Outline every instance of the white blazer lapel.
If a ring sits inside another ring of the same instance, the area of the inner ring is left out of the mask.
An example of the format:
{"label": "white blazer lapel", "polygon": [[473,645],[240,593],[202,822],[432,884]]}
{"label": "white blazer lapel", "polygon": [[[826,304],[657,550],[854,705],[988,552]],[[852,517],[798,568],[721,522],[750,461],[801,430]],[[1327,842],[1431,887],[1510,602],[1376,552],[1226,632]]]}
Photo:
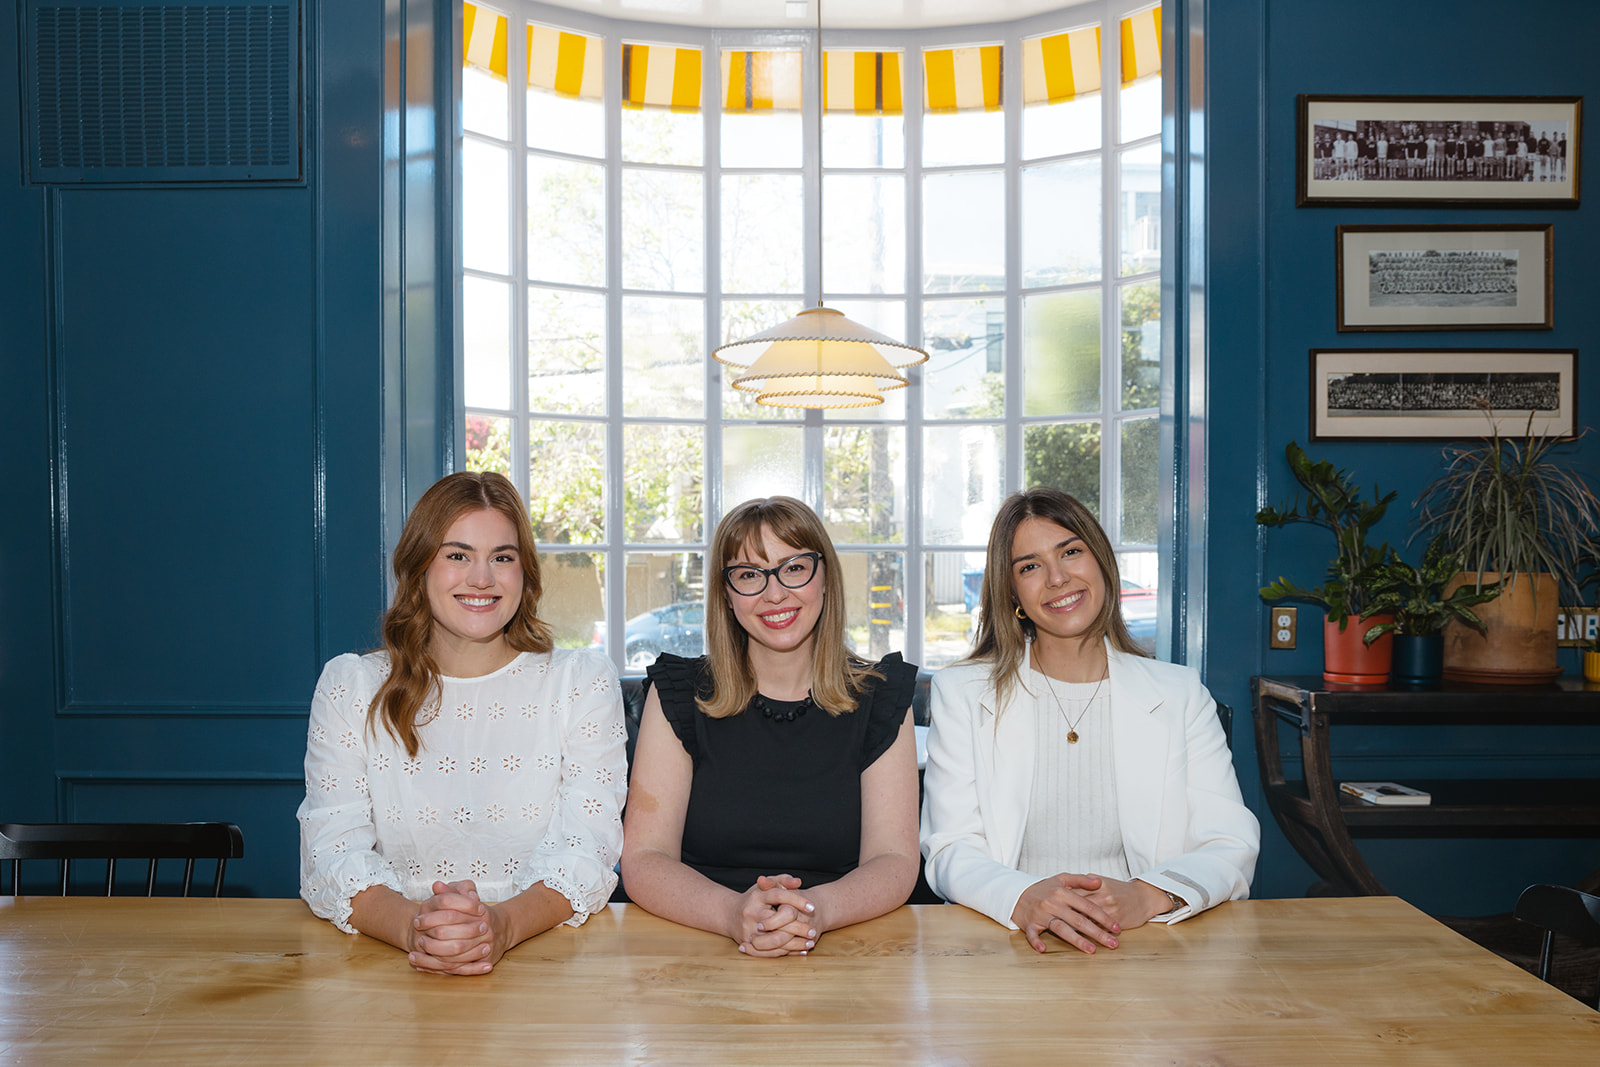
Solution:
{"label": "white blazer lapel", "polygon": [[1154,864],[1165,797],[1167,755],[1170,745],[1168,718],[1159,711],[1165,697],[1137,657],[1121,654],[1108,647],[1114,746],[1113,758],[1119,816],[1129,868],[1135,872],[1148,869]]}
{"label": "white blazer lapel", "polygon": [[1030,805],[1035,763],[1034,717],[1028,692],[1023,687],[1027,669],[1025,664],[1008,693],[1003,710],[996,710],[992,688],[986,691],[978,728],[985,735],[983,742],[992,754],[989,799],[993,818],[989,825],[995,836],[996,859],[1014,868],[1020,856],[1021,841]]}

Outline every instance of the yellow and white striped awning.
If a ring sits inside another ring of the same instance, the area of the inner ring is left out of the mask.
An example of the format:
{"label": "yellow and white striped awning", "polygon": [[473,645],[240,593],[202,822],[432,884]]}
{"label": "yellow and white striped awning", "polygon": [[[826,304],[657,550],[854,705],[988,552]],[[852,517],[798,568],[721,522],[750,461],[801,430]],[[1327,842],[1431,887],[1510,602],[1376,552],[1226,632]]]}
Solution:
{"label": "yellow and white striped awning", "polygon": [[1024,104],[1062,103],[1079,95],[1098,91],[1101,86],[1100,28],[1095,26],[1059,34],[1025,40],[1021,43]]}
{"label": "yellow and white striped awning", "polygon": [[564,96],[599,101],[603,96],[603,39],[533,24],[527,25],[527,83],[530,88],[538,88]]}
{"label": "yellow and white striped awning", "polygon": [[503,81],[507,79],[508,17],[486,10],[480,11],[478,5],[463,2],[463,64],[486,72]]}
{"label": "yellow and white striped awning", "polygon": [[924,51],[925,90],[927,109],[933,112],[950,112],[982,109],[997,110],[1002,108],[1002,50],[998,45]]}
{"label": "yellow and white striped awning", "polygon": [[631,44],[623,43],[622,48],[622,84],[623,106],[634,108],[669,108],[676,111],[698,111],[701,106],[701,53],[699,49],[657,45]]}
{"label": "yellow and white striped awning", "polygon": [[1121,22],[1121,55],[1122,81],[1124,85],[1161,71],[1161,36],[1162,24],[1160,7],[1156,7],[1124,18]]}
{"label": "yellow and white striped awning", "polygon": [[900,55],[895,52],[841,51],[824,50],[824,106],[827,111],[863,114],[898,115],[903,112]]}
{"label": "yellow and white striped awning", "polygon": [[797,110],[801,109],[802,53],[798,51],[748,51],[726,50],[721,53],[724,112],[738,113],[769,110]]}

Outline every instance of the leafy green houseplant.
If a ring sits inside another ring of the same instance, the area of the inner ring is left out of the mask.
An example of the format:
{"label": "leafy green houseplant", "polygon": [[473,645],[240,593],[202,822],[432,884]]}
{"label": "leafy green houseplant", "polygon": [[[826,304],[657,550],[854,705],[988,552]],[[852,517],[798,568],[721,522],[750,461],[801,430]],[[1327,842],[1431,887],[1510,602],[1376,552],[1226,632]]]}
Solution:
{"label": "leafy green houseplant", "polygon": [[1443,629],[1453,620],[1484,633],[1486,626],[1472,608],[1499,597],[1499,582],[1482,585],[1459,584],[1447,596],[1442,591],[1461,569],[1460,560],[1439,539],[1429,543],[1419,566],[1414,566],[1393,555],[1372,569],[1364,579],[1371,598],[1366,609],[1373,615],[1391,615],[1393,622],[1382,622],[1368,629],[1363,639],[1368,645],[1388,632],[1394,635],[1393,677],[1410,681],[1436,679],[1442,674]]}
{"label": "leafy green houseplant", "polygon": [[[1327,529],[1334,536],[1335,554],[1328,564],[1322,585],[1304,586],[1282,577],[1259,590],[1261,597],[1267,601],[1294,600],[1315,604],[1326,610],[1325,641],[1325,677],[1338,681],[1381,681],[1388,671],[1388,641],[1378,646],[1357,639],[1357,648],[1373,648],[1372,660],[1349,671],[1337,669],[1333,661],[1334,645],[1345,635],[1351,615],[1365,620],[1372,615],[1370,583],[1380,565],[1393,556],[1387,544],[1368,544],[1369,531],[1381,520],[1397,494],[1374,491],[1375,500],[1366,500],[1347,472],[1326,461],[1313,461],[1296,442],[1290,441],[1284,452],[1291,472],[1304,491],[1304,501],[1298,493],[1287,506],[1261,508],[1256,517],[1259,526],[1278,528],[1301,522]],[[1360,628],[1351,627],[1352,638]]]}
{"label": "leafy green houseplant", "polygon": [[1419,533],[1431,534],[1462,560],[1463,572],[1453,581],[1480,589],[1498,579],[1502,596],[1480,613],[1487,627],[1481,635],[1458,623],[1446,627],[1444,676],[1470,681],[1545,682],[1561,673],[1556,657],[1556,626],[1561,592],[1575,589],[1577,573],[1594,551],[1595,530],[1600,527],[1600,498],[1575,468],[1564,439],[1531,433],[1526,438],[1503,438],[1497,431],[1476,443],[1445,449],[1443,470],[1418,496]]}

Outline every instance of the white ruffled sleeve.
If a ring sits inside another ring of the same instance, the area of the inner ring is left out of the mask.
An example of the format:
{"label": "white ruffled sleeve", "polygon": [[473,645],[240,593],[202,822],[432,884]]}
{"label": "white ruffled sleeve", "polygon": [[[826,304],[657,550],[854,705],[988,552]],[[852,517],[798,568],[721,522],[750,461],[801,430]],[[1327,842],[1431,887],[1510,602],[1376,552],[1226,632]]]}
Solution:
{"label": "white ruffled sleeve", "polygon": [[558,687],[552,698],[560,709],[561,777],[557,807],[543,840],[515,876],[514,890],[520,893],[539,881],[567,898],[575,912],[565,925],[578,926],[607,903],[618,879],[616,869],[622,842],[621,810],[626,790],[627,773],[621,691],[614,665],[601,652],[583,651],[559,653],[544,684]]}
{"label": "white ruffled sleeve", "polygon": [[330,921],[345,933],[357,933],[350,921],[352,896],[373,885],[384,885],[402,894],[402,881],[378,851],[368,776],[366,712],[381,680],[376,663],[351,653],[332,659],[325,667],[314,692],[310,713],[305,768],[306,796],[297,813],[301,831],[300,874],[301,894],[315,914]]}

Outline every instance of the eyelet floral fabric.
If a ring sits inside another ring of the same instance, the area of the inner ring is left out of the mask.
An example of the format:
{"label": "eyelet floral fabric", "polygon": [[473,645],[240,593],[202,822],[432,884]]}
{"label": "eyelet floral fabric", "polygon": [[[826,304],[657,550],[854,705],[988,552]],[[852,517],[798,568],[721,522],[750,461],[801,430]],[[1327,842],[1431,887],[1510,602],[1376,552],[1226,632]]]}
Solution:
{"label": "eyelet floral fabric", "polygon": [[[619,683],[612,662],[599,652],[558,650],[546,654],[524,653],[496,673],[472,679],[443,678],[434,714],[420,716],[422,749],[412,758],[381,725],[368,729],[366,712],[389,669],[387,653],[339,656],[326,665],[312,700],[306,760],[306,797],[298,812],[301,829],[301,892],[314,913],[352,934],[350,898],[369,886],[384,885],[416,901],[430,896],[432,881],[472,877],[485,902],[503,901],[540,882],[567,897],[575,912],[568,925],[578,925],[607,902],[615,885],[626,777],[625,738]],[[507,715],[508,708],[537,709],[537,714]]]}

